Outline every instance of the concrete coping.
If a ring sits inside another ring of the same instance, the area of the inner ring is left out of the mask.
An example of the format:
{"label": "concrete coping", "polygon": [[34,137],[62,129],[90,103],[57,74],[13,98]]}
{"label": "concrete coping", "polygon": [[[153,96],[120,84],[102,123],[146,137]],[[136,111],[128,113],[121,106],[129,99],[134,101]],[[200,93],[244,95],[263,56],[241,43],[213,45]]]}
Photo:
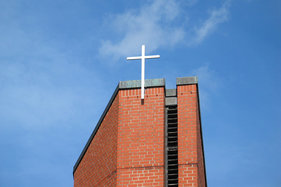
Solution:
{"label": "concrete coping", "polygon": [[[120,81],[119,84],[119,89],[125,89],[140,88],[141,86],[141,80],[131,80],[127,81]],[[146,88],[153,87],[160,87],[165,86],[165,79],[146,79],[145,82],[145,86]]]}
{"label": "concrete coping", "polygon": [[198,84],[198,80],[197,76],[192,76],[194,77],[189,77],[177,78],[176,82],[177,86],[180,85],[187,85],[194,84]]}
{"label": "concrete coping", "polygon": [[177,95],[177,90],[175,89],[166,89],[166,97],[176,97]]}
{"label": "concrete coping", "polygon": [[166,106],[177,105],[177,97],[166,97],[165,100],[165,104]]}

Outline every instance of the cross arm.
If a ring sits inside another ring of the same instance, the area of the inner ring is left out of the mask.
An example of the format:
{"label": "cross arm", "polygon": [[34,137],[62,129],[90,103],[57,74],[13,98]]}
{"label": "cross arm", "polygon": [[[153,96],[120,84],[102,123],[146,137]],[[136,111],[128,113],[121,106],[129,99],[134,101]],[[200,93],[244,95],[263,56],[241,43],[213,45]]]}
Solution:
{"label": "cross arm", "polygon": [[138,60],[143,58],[140,56],[136,57],[127,57],[127,60]]}
{"label": "cross arm", "polygon": [[149,56],[145,56],[146,59],[159,58],[160,58],[160,55],[153,55]]}

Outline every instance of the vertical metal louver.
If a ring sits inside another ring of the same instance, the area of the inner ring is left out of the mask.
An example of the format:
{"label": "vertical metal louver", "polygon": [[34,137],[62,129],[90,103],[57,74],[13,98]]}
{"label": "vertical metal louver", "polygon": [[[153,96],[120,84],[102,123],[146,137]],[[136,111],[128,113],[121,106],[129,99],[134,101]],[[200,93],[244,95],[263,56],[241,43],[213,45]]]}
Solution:
{"label": "vertical metal louver", "polygon": [[[165,114],[166,122],[165,127],[166,125],[166,137],[165,146],[166,152],[165,156],[166,174],[166,186],[178,186],[178,116],[177,103],[176,92],[173,90],[171,90],[169,95],[166,94],[166,107]],[[173,91],[173,94],[170,93]]]}

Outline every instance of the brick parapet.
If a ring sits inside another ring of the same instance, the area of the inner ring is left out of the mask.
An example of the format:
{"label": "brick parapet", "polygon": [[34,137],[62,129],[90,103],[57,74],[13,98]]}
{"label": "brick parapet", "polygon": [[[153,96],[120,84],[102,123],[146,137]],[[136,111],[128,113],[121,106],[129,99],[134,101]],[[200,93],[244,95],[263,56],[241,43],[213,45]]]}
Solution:
{"label": "brick parapet", "polygon": [[179,186],[193,186],[206,187],[206,181],[204,160],[202,136],[200,117],[200,112],[198,92],[198,87],[196,82],[192,82],[188,83],[184,82],[177,85],[178,103],[178,153],[179,175]]}
{"label": "brick parapet", "polygon": [[[119,116],[118,135],[117,174],[117,186],[126,184],[130,185],[143,184],[149,186],[163,186],[164,182],[164,107],[165,91],[164,87],[158,87],[154,88],[149,88],[145,90],[145,98],[143,104],[140,98],[140,89],[120,90],[120,103],[119,108],[120,114]],[[129,175],[130,179],[127,179]]]}

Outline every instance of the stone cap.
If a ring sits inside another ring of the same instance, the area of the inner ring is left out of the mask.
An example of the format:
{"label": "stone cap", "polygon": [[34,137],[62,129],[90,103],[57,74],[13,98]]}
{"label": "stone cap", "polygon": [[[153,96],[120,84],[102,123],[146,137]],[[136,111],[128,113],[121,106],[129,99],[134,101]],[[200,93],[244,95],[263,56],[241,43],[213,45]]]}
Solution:
{"label": "stone cap", "polygon": [[165,106],[168,106],[177,105],[177,97],[166,97],[165,100]]}
{"label": "stone cap", "polygon": [[176,82],[177,86],[180,85],[187,85],[194,84],[198,84],[198,80],[197,76],[192,76],[194,77],[189,77],[177,78]]}
{"label": "stone cap", "polygon": [[[119,89],[125,89],[140,88],[141,86],[141,80],[131,80],[127,81],[120,81],[119,84]],[[165,79],[146,79],[145,82],[145,86],[146,88],[153,87],[160,87],[165,86]]]}
{"label": "stone cap", "polygon": [[176,97],[177,95],[177,90],[175,89],[166,89],[166,97]]}

